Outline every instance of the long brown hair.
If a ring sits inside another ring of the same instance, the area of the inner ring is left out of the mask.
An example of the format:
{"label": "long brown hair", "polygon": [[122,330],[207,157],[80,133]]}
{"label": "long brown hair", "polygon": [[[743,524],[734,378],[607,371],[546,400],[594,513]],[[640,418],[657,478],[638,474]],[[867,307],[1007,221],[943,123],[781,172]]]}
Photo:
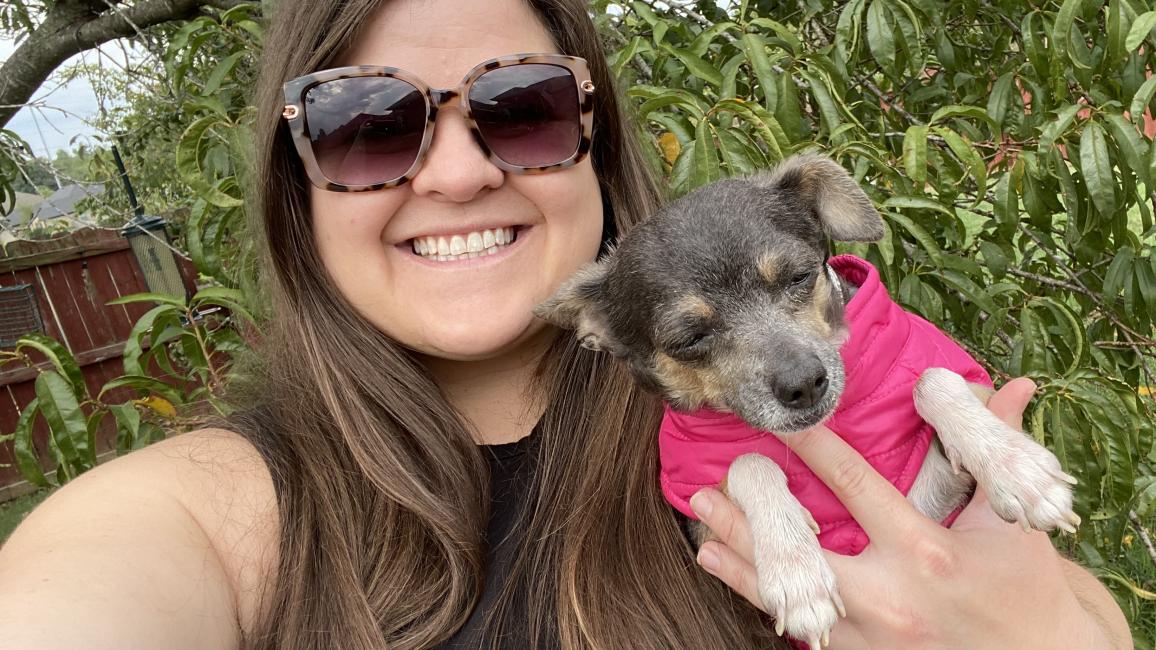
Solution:
{"label": "long brown hair", "polygon": [[[250,405],[233,418],[232,426],[255,444],[271,470],[278,498],[280,524],[279,567],[263,594],[261,616],[244,642],[246,648],[422,648],[448,638],[464,623],[479,597],[484,579],[484,536],[489,510],[489,469],[462,420],[414,355],[381,333],[352,309],[327,277],[311,232],[306,181],[280,118],[280,86],[285,80],[329,66],[354,40],[382,0],[282,0],[269,27],[257,104],[257,218],[272,304],[266,338],[257,353],[257,380],[239,392]],[[525,536],[490,624],[496,630],[513,626],[511,600],[535,595],[513,607],[526,614],[531,647],[560,644],[564,648],[705,648],[777,647],[757,611],[695,566],[693,550],[658,488],[656,438],[661,404],[637,389],[626,370],[607,356],[579,348],[572,335],[557,336],[540,364],[535,380],[548,405],[535,433],[537,461],[527,509],[519,521]],[[592,159],[606,206],[605,240],[611,240],[657,208],[659,194],[613,91],[598,93]],[[596,88],[610,90],[614,84],[583,0],[528,0],[562,52],[587,58]]]}

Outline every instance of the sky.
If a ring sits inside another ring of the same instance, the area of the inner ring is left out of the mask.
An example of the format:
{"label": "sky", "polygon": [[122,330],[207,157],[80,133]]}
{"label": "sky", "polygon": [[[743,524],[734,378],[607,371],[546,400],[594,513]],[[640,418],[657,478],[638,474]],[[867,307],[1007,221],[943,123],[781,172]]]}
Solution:
{"label": "sky", "polygon": [[[97,99],[87,81],[79,80],[61,86],[51,78],[32,96],[32,103],[42,99],[47,106],[37,109],[27,107],[18,112],[4,128],[16,133],[27,142],[37,156],[53,157],[58,149],[70,150],[75,146],[69,142],[76,136],[78,145],[96,134],[95,129],[85,123],[86,119],[93,117],[97,111]],[[0,61],[6,60],[16,48],[12,41],[0,38]],[[64,64],[69,65],[79,61],[79,57],[74,57]]]}

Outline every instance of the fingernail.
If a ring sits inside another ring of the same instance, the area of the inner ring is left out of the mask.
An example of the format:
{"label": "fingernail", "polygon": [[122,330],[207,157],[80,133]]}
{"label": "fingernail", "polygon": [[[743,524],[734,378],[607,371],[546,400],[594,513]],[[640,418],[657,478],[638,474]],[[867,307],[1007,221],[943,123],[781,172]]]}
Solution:
{"label": "fingernail", "polygon": [[712,574],[716,573],[719,568],[720,559],[717,553],[711,547],[705,547],[698,552],[697,561],[700,566]]}
{"label": "fingernail", "polygon": [[712,509],[710,498],[701,491],[695,493],[691,498],[689,503],[692,510],[701,521],[710,516]]}

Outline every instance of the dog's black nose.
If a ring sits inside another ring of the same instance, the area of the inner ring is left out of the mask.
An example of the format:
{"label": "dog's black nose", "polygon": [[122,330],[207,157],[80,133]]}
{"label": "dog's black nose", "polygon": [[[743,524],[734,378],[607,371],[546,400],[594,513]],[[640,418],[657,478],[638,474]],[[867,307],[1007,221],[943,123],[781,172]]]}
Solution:
{"label": "dog's black nose", "polygon": [[818,358],[813,355],[809,358],[804,358],[772,376],[770,382],[773,394],[784,406],[794,409],[809,408],[818,402],[825,394],[829,385],[826,370]]}

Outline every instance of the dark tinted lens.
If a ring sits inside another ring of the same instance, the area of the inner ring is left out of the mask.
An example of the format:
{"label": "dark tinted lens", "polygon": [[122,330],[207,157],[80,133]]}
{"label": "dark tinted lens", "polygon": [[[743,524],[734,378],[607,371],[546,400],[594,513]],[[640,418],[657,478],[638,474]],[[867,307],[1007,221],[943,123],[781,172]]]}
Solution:
{"label": "dark tinted lens", "polygon": [[580,106],[575,79],[567,68],[546,64],[522,64],[491,70],[477,79],[471,88],[469,102],[474,119],[487,145],[496,155],[509,164],[526,167],[548,166],[567,160],[575,154],[581,138]]}
{"label": "dark tinted lens", "polygon": [[356,77],[322,83],[306,92],[305,113],[307,130],[318,165],[325,176],[336,183],[351,185],[366,185],[391,181],[401,177],[413,164],[419,151],[427,119],[425,97],[419,90],[407,82],[387,77]]}

